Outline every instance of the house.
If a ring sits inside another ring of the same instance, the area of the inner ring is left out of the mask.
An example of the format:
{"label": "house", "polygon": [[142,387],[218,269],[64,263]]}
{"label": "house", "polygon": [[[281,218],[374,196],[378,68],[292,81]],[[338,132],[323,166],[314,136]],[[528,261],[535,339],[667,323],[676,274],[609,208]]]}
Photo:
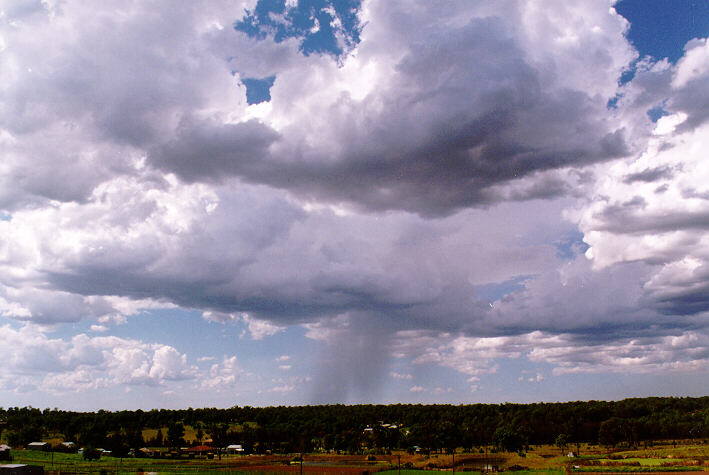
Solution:
{"label": "house", "polygon": [[226,447],[226,452],[230,454],[240,454],[244,452],[242,445],[238,444],[233,444]]}
{"label": "house", "polygon": [[155,456],[155,452],[149,448],[143,447],[144,448],[140,448],[136,454],[139,457],[153,457]]}
{"label": "house", "polygon": [[46,442],[30,442],[26,447],[26,449],[30,450],[49,451],[50,449],[50,444]]}
{"label": "house", "polygon": [[8,464],[4,465],[0,465],[0,475],[43,475],[44,471],[42,466],[29,465],[25,464]]}
{"label": "house", "polygon": [[78,448],[75,442],[63,442],[57,446],[56,445],[55,450],[66,453],[74,453],[76,452]]}
{"label": "house", "polygon": [[214,453],[216,449],[210,446],[202,445],[198,446],[197,446],[186,449],[185,452],[186,452],[191,455],[202,455],[212,453]]}

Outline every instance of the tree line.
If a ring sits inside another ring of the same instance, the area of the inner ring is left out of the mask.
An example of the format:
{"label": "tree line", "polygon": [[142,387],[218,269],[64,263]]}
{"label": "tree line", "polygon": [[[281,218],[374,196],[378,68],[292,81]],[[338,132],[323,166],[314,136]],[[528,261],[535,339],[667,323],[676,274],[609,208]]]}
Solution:
{"label": "tree line", "polygon": [[[366,450],[387,451],[401,449],[430,451],[479,450],[483,447],[493,450],[522,451],[533,445],[556,444],[561,448],[586,443],[614,446],[620,444],[635,445],[660,440],[709,438],[709,397],[691,398],[629,398],[621,401],[592,401],[559,403],[440,405],[406,404],[374,405],[340,405],[209,408],[173,410],[161,409],[152,410],[79,412],[28,407],[0,408],[0,440],[16,447],[50,437],[76,442],[80,445],[106,448],[119,455],[144,446],[161,447],[181,447],[210,440],[213,447],[223,447],[229,444],[241,444],[246,453],[288,453],[320,450],[356,453]],[[144,429],[158,429],[155,437],[145,441]],[[185,427],[194,428],[196,437],[185,441]]]}

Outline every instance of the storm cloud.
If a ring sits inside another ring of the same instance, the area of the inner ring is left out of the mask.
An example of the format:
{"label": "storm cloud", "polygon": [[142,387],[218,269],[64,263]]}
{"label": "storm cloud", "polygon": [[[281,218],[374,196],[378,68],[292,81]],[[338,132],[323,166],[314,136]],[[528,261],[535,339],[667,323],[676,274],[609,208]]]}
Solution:
{"label": "storm cloud", "polygon": [[[240,338],[269,342],[296,328],[303,343],[319,349],[313,377],[305,372],[258,382],[258,394],[288,393],[300,387],[316,403],[377,395],[389,374],[424,393],[415,369],[431,365],[462,373],[473,385],[509,359],[550,366],[554,374],[627,372],[655,374],[675,367],[693,372],[707,361],[709,192],[706,39],[691,40],[677,63],[640,57],[627,39],[628,23],[608,2],[456,1],[444,3],[370,0],[347,11],[323,7],[317,21],[329,18],[336,48],[329,52],[303,47],[314,28],[288,26],[298,5],[290,2],[268,18],[296,36],[280,36],[270,23],[252,35],[238,22],[253,21],[254,2],[105,2],[90,6],[71,1],[2,6],[0,20],[0,147],[4,158],[0,170],[0,326],[13,344],[26,342],[0,383],[9,392],[48,386],[55,392],[120,387],[172,387],[179,382],[202,390],[233,389],[239,379],[252,377],[231,353],[202,360],[173,345],[107,334],[156,308],[194,312],[195,325],[218,325]],[[274,77],[269,100],[249,105],[244,79]],[[84,328],[65,338],[49,334],[68,327]],[[297,371],[291,360],[278,371]],[[649,109],[663,116],[653,123]],[[633,68],[633,80],[621,80]]]}

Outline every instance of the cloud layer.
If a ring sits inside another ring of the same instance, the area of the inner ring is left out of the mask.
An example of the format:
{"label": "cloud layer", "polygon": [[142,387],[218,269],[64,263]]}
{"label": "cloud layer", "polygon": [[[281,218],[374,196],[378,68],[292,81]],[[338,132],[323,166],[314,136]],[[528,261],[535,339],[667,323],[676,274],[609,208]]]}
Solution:
{"label": "cloud layer", "polygon": [[[314,27],[328,19],[339,48],[332,54],[305,48],[292,3],[255,34],[231,27],[257,6],[252,2],[106,2],[89,7],[74,1],[7,4],[0,14],[0,145],[3,156],[0,172],[0,303],[7,348],[20,347],[0,385],[12,391],[44,384],[55,391],[115,385],[159,385],[182,379],[204,389],[233,385],[241,373],[233,354],[201,371],[184,352],[166,344],[80,333],[64,339],[48,334],[61,326],[86,321],[104,333],[154,307],[198,310],[206,321],[243,326],[242,337],[265,340],[296,326],[324,347],[312,397],[327,401],[372,393],[389,373],[418,393],[429,387],[388,366],[395,359],[447,367],[474,378],[495,371],[501,358],[549,363],[557,373],[693,371],[706,361],[708,327],[707,182],[709,48],[706,39],[691,40],[677,64],[640,58],[633,81],[621,83],[621,77],[639,57],[624,35],[629,25],[607,2],[520,1],[445,3],[370,0],[353,10],[325,8],[310,19]],[[270,102],[248,105],[243,79],[275,76]],[[290,392],[307,377],[274,381],[273,392]],[[654,124],[646,112],[652,108],[665,115]]]}

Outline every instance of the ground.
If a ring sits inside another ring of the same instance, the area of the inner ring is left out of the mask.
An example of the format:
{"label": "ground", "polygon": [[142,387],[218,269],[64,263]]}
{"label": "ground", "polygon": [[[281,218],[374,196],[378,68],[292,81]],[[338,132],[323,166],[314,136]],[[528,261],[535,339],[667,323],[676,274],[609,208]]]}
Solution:
{"label": "ground", "polygon": [[[613,449],[597,446],[581,445],[581,457],[569,458],[554,446],[533,446],[524,454],[465,453],[458,451],[455,455],[455,471],[476,471],[487,465],[495,465],[500,471],[516,469],[516,475],[548,473],[578,472],[582,474],[637,471],[709,472],[709,444],[701,440],[679,442],[676,446],[670,442],[639,449],[619,448]],[[41,464],[48,470],[76,473],[104,470],[108,473],[127,473],[157,472],[165,474],[245,472],[276,473],[299,473],[301,469],[300,463],[293,461],[294,455],[243,456],[239,455],[223,456],[221,461],[214,459],[191,459],[184,457],[177,459],[141,459],[105,457],[98,461],[86,462],[79,455],[18,450],[13,450],[14,463]],[[376,456],[374,460],[368,460],[362,455],[305,454],[302,469],[304,473],[333,474],[337,473],[354,474],[379,472],[384,475],[398,473],[399,459],[403,468],[402,475],[411,475],[418,470],[441,470],[452,471],[453,456],[441,454],[423,455],[411,455],[404,452],[395,452],[391,455]]]}

